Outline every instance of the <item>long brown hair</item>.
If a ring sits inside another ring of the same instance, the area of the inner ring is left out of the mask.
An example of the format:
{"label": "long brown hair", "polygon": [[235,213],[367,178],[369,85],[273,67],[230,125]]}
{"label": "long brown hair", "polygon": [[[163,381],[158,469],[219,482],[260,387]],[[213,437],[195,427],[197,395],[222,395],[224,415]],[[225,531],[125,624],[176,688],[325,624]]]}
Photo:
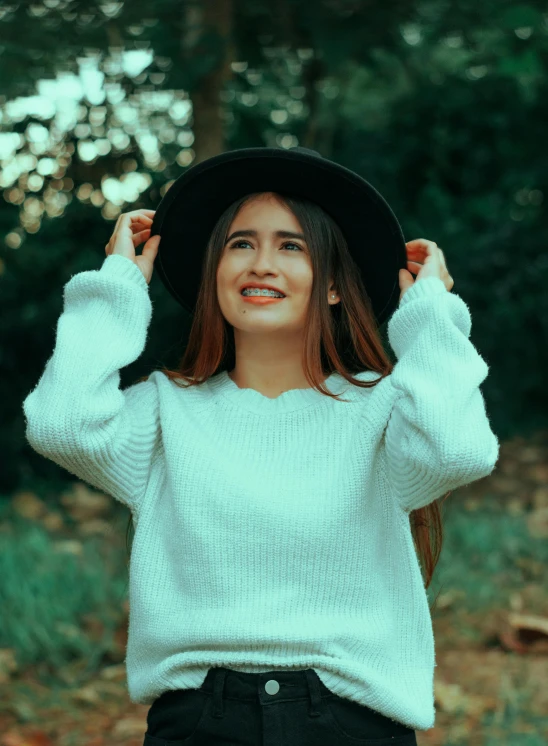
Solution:
{"label": "long brown hair", "polygon": [[[323,388],[323,378],[336,371],[352,384],[364,388],[374,387],[391,372],[394,366],[384,350],[373,311],[358,268],[351,255],[344,237],[336,222],[317,204],[308,200],[270,192],[290,209],[300,223],[310,251],[313,271],[313,281],[304,334],[303,357],[303,370],[310,385],[323,394],[339,400],[338,396]],[[241,207],[249,200],[268,193],[253,193],[236,200],[221,215],[211,233],[202,264],[202,278],[188,341],[177,370],[162,368],[162,372],[178,386],[199,385],[223,370],[231,371],[235,365],[234,338],[231,327],[223,316],[217,299],[216,276],[229,228]],[[437,500],[410,513],[410,526],[426,589],[430,584],[441,551],[443,532],[440,509]],[[330,305],[325,298],[331,277],[341,299],[339,303]],[[372,381],[361,381],[352,376],[366,370],[378,372],[380,377]],[[148,380],[147,375],[137,381]]]}

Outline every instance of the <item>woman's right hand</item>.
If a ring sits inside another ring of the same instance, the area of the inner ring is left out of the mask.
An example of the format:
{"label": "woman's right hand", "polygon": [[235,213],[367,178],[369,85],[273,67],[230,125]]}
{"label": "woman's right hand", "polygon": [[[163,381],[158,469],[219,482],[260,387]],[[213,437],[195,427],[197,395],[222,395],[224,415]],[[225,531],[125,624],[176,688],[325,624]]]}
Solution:
{"label": "woman's right hand", "polygon": [[[154,210],[141,209],[121,214],[118,219],[112,235],[105,248],[106,255],[119,254],[133,261],[140,269],[148,285],[153,274],[153,266],[157,253],[160,240],[159,234],[150,238],[150,228],[155,212]],[[137,256],[134,249],[144,241],[146,241],[141,255]]]}

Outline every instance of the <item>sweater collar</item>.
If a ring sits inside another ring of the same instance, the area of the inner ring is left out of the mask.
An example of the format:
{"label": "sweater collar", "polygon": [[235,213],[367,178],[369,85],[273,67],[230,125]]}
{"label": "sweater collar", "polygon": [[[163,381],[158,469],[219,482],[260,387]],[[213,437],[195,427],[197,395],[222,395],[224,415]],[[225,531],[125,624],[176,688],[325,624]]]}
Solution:
{"label": "sweater collar", "polygon": [[[285,391],[274,399],[270,398],[251,388],[240,388],[229,376],[226,370],[208,379],[209,384],[214,394],[219,395],[237,407],[260,415],[269,414],[273,415],[302,409],[309,406],[327,402],[331,399],[312,387]],[[324,382],[324,386],[332,393],[341,393],[349,383],[335,371]]]}

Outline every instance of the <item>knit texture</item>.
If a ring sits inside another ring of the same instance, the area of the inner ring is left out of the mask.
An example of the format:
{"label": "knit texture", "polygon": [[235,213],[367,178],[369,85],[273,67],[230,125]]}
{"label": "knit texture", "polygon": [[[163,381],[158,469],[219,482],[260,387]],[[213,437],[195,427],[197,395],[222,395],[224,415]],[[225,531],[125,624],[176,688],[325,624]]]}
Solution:
{"label": "knit texture", "polygon": [[[157,370],[147,380],[120,390],[120,369],[136,360],[144,350],[152,312],[147,284],[138,267],[124,256],[110,255],[99,270],[79,272],[64,286],[64,309],[58,321],[55,348],[38,383],[23,402],[27,439],[33,449],[89,484],[119,500],[131,510],[135,527],[130,566],[129,593],[130,612],[126,664],[130,700],[149,705],[167,689],[199,688],[210,667],[223,666],[247,672],[313,668],[330,691],[367,706],[418,731],[434,726],[434,637],[427,597],[411,535],[409,512],[430,503],[449,491],[490,475],[498,459],[499,443],[490,426],[480,388],[489,368],[470,341],[471,319],[467,304],[436,278],[419,279],[408,289],[389,322],[387,335],[398,360],[391,374],[369,389],[360,389],[334,373],[324,384],[347,401],[333,400],[312,388],[288,390],[273,400],[252,389],[239,388],[224,370],[199,386],[180,388]],[[379,380],[380,374],[366,370],[356,376],[363,381]]]}

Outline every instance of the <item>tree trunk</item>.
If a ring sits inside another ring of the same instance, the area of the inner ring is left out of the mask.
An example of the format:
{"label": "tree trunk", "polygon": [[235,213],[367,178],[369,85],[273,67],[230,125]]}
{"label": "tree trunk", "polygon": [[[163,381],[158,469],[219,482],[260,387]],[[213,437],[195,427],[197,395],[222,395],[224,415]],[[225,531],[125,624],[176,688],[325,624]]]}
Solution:
{"label": "tree trunk", "polygon": [[184,8],[185,21],[184,26],[186,30],[182,42],[183,58],[202,53],[212,57],[212,68],[200,77],[195,88],[190,92],[193,108],[193,131],[195,139],[193,147],[195,154],[194,164],[223,152],[225,148],[224,123],[221,113],[222,105],[220,95],[226,82],[232,75],[230,64],[232,55],[232,28],[233,6],[232,0],[201,0],[197,2],[186,2]]}

